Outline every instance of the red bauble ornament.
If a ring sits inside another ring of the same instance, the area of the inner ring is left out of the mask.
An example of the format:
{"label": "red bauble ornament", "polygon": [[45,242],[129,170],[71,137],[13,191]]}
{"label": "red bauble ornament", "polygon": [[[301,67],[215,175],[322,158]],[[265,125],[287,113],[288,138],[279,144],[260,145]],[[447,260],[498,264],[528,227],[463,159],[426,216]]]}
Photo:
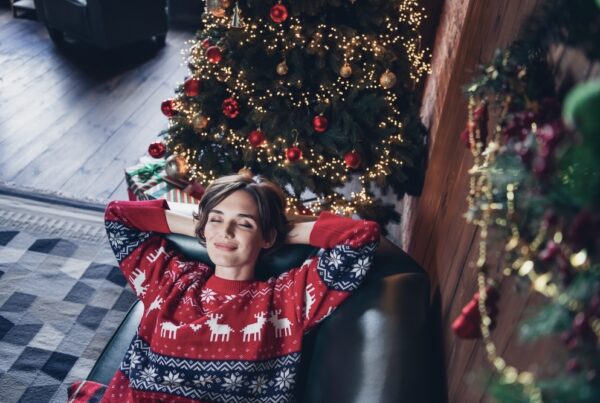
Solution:
{"label": "red bauble ornament", "polygon": [[344,160],[347,167],[353,169],[357,168],[360,164],[361,163],[361,159],[359,153],[354,150],[353,151],[347,152],[344,156]]}
{"label": "red bauble ornament", "polygon": [[222,59],[222,54],[221,49],[217,46],[211,46],[207,48],[206,53],[207,60],[212,63],[215,64],[219,63]]}
{"label": "red bauble ornament", "polygon": [[253,147],[257,147],[261,145],[265,140],[266,138],[263,132],[259,130],[253,130],[248,136],[248,140]]}
{"label": "red bauble ornament", "polygon": [[195,182],[190,182],[183,190],[184,192],[197,199],[198,200],[200,200],[204,194],[205,190],[204,186],[202,184]]}
{"label": "red bauble ornament", "polygon": [[174,101],[171,99],[170,99],[163,101],[161,104],[161,110],[164,115],[168,117],[171,117],[177,114],[179,112],[175,109],[174,105]]}
{"label": "red bauble ornament", "polygon": [[302,151],[299,147],[295,146],[289,147],[291,148],[286,149],[286,159],[291,162],[293,162],[297,161],[302,158]]}
{"label": "red bauble ornament", "polygon": [[200,91],[200,80],[199,80],[195,78],[188,78],[184,83],[184,92],[187,96],[194,97],[198,95],[199,95]]}
{"label": "red bauble ornament", "polygon": [[202,41],[202,46],[204,49],[208,49],[210,47],[214,45],[212,38],[208,37]]}
{"label": "red bauble ornament", "polygon": [[281,4],[275,4],[270,10],[270,18],[276,23],[281,23],[285,21],[288,17],[288,12],[287,7]]}
{"label": "red bauble ornament", "polygon": [[149,155],[153,157],[154,158],[159,158],[163,157],[166,151],[166,147],[165,144],[160,141],[155,141],[149,145],[148,150]]}
{"label": "red bauble ornament", "polygon": [[328,121],[326,117],[322,115],[318,115],[313,118],[313,129],[316,131],[321,133],[326,131],[328,127]]}
{"label": "red bauble ornament", "polygon": [[228,98],[223,101],[222,106],[222,111],[224,115],[230,118],[234,118],[238,116],[239,114],[239,107],[237,101],[233,98]]}

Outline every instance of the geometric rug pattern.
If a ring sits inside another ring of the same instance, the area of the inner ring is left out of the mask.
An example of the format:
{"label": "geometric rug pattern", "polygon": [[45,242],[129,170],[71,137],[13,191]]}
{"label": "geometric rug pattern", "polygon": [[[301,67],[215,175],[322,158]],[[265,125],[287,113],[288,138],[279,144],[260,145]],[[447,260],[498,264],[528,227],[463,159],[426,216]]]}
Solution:
{"label": "geometric rug pattern", "polygon": [[[0,402],[65,402],[67,397],[66,389],[73,381],[85,379],[103,349],[136,298],[117,266],[115,258],[106,237],[94,236],[92,242],[89,235],[78,237],[78,231],[60,231],[61,236],[52,233],[52,225],[41,225],[34,232],[31,226],[18,225],[15,220],[0,220]],[[39,218],[46,220],[50,217],[54,227],[71,228],[98,226],[98,235],[102,229],[102,212],[81,210],[52,205],[45,205]],[[0,195],[0,216],[7,214],[12,201]],[[41,202],[29,203],[30,225],[35,219],[35,209]],[[29,205],[19,200],[21,209]]]}

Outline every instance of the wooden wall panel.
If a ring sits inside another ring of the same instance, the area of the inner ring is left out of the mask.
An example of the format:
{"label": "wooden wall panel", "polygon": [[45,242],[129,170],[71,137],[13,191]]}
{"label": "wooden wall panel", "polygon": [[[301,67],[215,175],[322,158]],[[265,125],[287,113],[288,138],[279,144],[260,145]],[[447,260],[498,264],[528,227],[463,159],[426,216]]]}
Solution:
{"label": "wooden wall panel", "polygon": [[[481,401],[484,390],[464,381],[468,374],[486,364],[480,341],[456,340],[449,330],[452,321],[476,290],[475,273],[472,263],[477,253],[478,239],[474,227],[467,224],[463,217],[466,207],[465,198],[468,189],[467,172],[472,165],[471,157],[458,137],[466,122],[466,101],[462,89],[476,71],[477,65],[489,61],[496,49],[510,43],[515,37],[522,23],[536,4],[536,0],[505,0],[499,1],[447,0],[442,9],[435,40],[431,74],[425,86],[421,111],[423,121],[430,129],[430,145],[429,164],[424,189],[420,198],[407,198],[403,203],[404,219],[402,233],[395,236],[402,239],[404,248],[423,265],[432,280],[432,298],[439,294],[444,357],[449,401],[464,403]],[[494,337],[501,351],[511,348],[514,325],[522,313],[528,298],[527,293],[513,297],[510,284],[502,284],[503,299],[500,304],[501,316]]]}
{"label": "wooden wall panel", "polygon": [[[430,129],[429,163],[423,192],[420,198],[406,197],[402,203],[403,221],[400,232],[391,234],[392,238],[401,239],[403,247],[428,271],[432,284],[432,302],[439,301],[440,323],[442,331],[440,343],[443,351],[448,398],[450,402],[464,403],[490,401],[485,392],[486,383],[475,381],[482,369],[489,368],[482,342],[457,339],[450,330],[451,323],[476,290],[476,271],[473,264],[478,254],[478,235],[474,226],[467,224],[464,217],[468,187],[467,172],[472,165],[471,155],[459,139],[459,134],[466,124],[466,99],[462,90],[476,72],[477,65],[489,62],[497,48],[504,47],[515,39],[523,22],[541,0],[509,0],[493,1],[471,0],[447,0],[441,10],[435,40],[431,74],[425,85],[421,109],[422,120]],[[542,374],[556,369],[562,351],[557,340],[549,339],[530,345],[520,345],[516,325],[534,308],[545,301],[541,296],[530,294],[527,289],[516,293],[513,278],[502,279],[498,323],[492,337],[500,354],[513,366]],[[591,76],[600,76],[600,65],[590,64],[580,52],[557,47],[551,51],[550,59],[556,66],[557,87],[563,87]],[[495,269],[498,274],[502,267],[501,254],[489,255],[489,261],[497,261]]]}

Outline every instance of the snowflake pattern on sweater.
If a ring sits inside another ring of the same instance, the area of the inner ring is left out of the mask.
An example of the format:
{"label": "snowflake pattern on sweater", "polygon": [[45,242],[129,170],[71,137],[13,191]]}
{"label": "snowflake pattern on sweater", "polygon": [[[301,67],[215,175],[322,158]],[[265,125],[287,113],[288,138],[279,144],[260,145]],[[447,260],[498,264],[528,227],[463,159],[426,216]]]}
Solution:
{"label": "snowflake pattern on sweater", "polygon": [[306,260],[301,266],[264,281],[235,281],[216,277],[212,268],[202,262],[186,260],[162,234],[169,233],[165,215],[166,203],[163,199],[137,202],[112,201],[106,209],[105,218],[109,241],[122,271],[145,308],[138,330],[120,366],[104,393],[103,401],[129,402],[144,400],[166,400],[176,402],[293,402],[297,373],[300,365],[302,337],[336,309],[361,283],[370,266],[379,241],[379,228],[376,223],[364,220],[354,220],[325,212],[320,214],[310,234],[310,244],[322,249],[319,255]]}

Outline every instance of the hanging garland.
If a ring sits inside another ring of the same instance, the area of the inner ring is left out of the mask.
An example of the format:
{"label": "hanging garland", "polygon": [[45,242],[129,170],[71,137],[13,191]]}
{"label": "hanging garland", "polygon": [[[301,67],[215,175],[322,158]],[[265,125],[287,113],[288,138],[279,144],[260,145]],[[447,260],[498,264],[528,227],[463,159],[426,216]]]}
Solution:
{"label": "hanging garland", "polygon": [[[453,323],[453,330],[460,337],[469,338],[482,337],[487,357],[499,376],[489,390],[498,401],[533,402],[600,401],[600,221],[600,83],[598,79],[578,85],[564,99],[555,89],[554,69],[547,61],[550,46],[560,44],[583,51],[591,62],[600,60],[600,5],[591,0],[549,1],[530,19],[520,40],[496,56],[491,64],[482,68],[482,74],[466,90],[469,99],[468,124],[460,136],[473,155],[474,166],[470,169],[467,220],[479,228],[479,256],[476,262],[478,292]],[[542,378],[532,372],[517,369],[502,359],[489,335],[495,322],[498,279],[491,277],[498,259],[490,259],[488,252],[504,250],[502,277],[511,277],[546,297],[548,301],[537,314],[520,325],[521,340],[530,341],[552,334],[559,334],[570,354],[563,370],[552,378]],[[492,111],[496,118],[490,133],[488,118]]]}

